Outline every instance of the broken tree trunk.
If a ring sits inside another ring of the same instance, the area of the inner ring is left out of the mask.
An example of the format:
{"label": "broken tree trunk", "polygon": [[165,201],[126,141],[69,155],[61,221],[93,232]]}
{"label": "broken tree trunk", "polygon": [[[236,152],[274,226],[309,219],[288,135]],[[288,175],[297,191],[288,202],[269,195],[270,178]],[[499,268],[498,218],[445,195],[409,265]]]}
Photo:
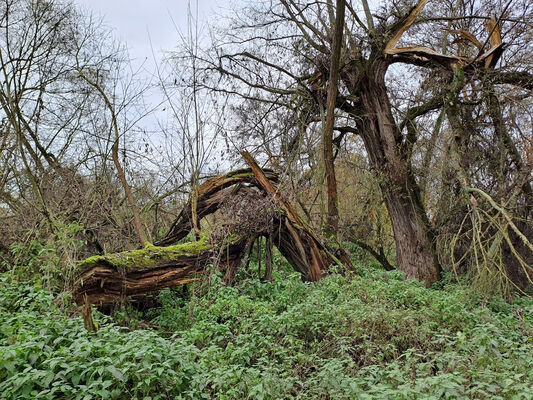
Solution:
{"label": "broken tree trunk", "polygon": [[[182,210],[166,235],[153,245],[149,245],[142,249],[88,258],[80,263],[80,273],[73,289],[75,300],[80,304],[87,302],[102,307],[109,307],[127,297],[140,301],[147,293],[166,288],[185,284],[198,279],[209,264],[226,269],[224,281],[230,285],[234,280],[242,259],[255,240],[267,237],[301,276],[304,281],[317,281],[330,264],[342,264],[330,249],[325,246],[311,228],[294,210],[291,204],[280,195],[277,175],[269,170],[262,170],[249,153],[241,153],[250,168],[238,170],[208,180],[198,187],[197,208],[198,220],[219,210],[223,211],[225,202],[236,198],[239,208],[246,218],[246,205],[258,205],[260,209],[254,208],[247,212],[271,216],[271,222],[269,226],[251,224],[253,231],[243,231],[241,226],[229,226],[229,235],[222,238],[212,237],[210,242],[205,237],[198,241],[181,244],[174,244],[186,236],[192,229],[192,208],[190,203]],[[345,266],[350,267],[349,260],[343,259]],[[229,219],[240,223],[232,214]],[[272,270],[267,270],[266,277],[270,276]]]}
{"label": "broken tree trunk", "polygon": [[280,228],[279,241],[277,244],[278,249],[297,271],[301,273],[305,280],[312,281],[318,281],[322,276],[322,270],[326,269],[330,264],[336,261],[332,259],[332,255],[327,250],[320,242],[314,233],[294,211],[289,203],[285,201],[277,190],[248,152],[242,152],[241,155],[249,166],[257,179],[257,184],[283,208],[286,216],[280,223]]}
{"label": "broken tree trunk", "polygon": [[[197,214],[199,220],[217,211],[221,204],[227,197],[235,194],[240,189],[240,185],[247,183],[255,185],[255,178],[250,168],[246,168],[233,171],[224,175],[217,176],[206,181],[198,187]],[[181,212],[171,226],[168,233],[154,244],[160,246],[167,246],[176,242],[184,238],[192,228],[192,208],[190,202]],[[272,170],[264,170],[266,178],[273,182],[278,182],[278,177]]]}
{"label": "broken tree trunk", "polygon": [[[77,303],[81,304],[87,301],[100,307],[112,306],[128,297],[139,300],[143,299],[146,293],[157,291],[167,287],[179,286],[196,280],[205,270],[206,265],[210,264],[217,250],[204,239],[197,242],[192,242],[165,247],[153,246],[149,245],[142,249],[88,258],[80,263],[80,273],[77,279],[74,290],[74,296]],[[237,240],[232,243],[218,248],[220,265],[231,266],[236,260],[240,261],[245,245],[244,240]]]}
{"label": "broken tree trunk", "polygon": [[334,264],[343,265],[350,270],[353,270],[349,257],[345,250],[336,243],[334,249],[323,243],[307,222],[297,214],[291,204],[283,198],[278,190],[263,172],[251,155],[247,152],[241,152],[242,156],[253,172],[260,187],[278,203],[286,218],[279,223],[279,241],[274,244],[295,269],[302,274],[303,279],[309,281],[316,281],[320,279],[323,271],[330,265]]}

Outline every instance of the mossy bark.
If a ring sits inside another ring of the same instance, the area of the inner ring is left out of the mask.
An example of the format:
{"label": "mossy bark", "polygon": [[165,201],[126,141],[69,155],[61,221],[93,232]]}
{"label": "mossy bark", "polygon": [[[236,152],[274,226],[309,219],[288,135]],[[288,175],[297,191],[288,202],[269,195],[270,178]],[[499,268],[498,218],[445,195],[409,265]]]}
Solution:
{"label": "mossy bark", "polygon": [[[175,245],[193,229],[192,216],[192,204],[189,202],[172,225],[168,233],[154,245],[147,245],[141,249],[112,254],[91,257],[79,263],[80,273],[73,289],[75,300],[82,305],[85,301],[105,308],[127,297],[139,300],[148,293],[168,287],[182,285],[195,280],[205,272],[207,265],[211,263],[226,269],[224,280],[229,284],[233,283],[243,257],[255,240],[270,236],[271,232],[259,230],[248,237],[244,237],[234,234],[218,243],[211,243],[204,237],[198,241]],[[330,264],[342,264],[331,250],[327,248],[313,231],[308,223],[297,214],[291,205],[279,195],[277,186],[278,176],[270,170],[262,170],[248,153],[243,153],[243,157],[250,167],[212,178],[198,187],[196,210],[198,220],[217,211],[225,199],[232,195],[249,196],[249,201],[253,201],[269,195],[280,208],[274,223],[278,228],[273,243],[305,281],[318,281]],[[267,278],[271,275],[272,259],[267,274]],[[349,258],[342,261],[349,268]]]}
{"label": "mossy bark", "polygon": [[[160,247],[150,245],[142,249],[107,255],[88,258],[80,263],[80,273],[75,283],[73,293],[77,304],[83,304],[86,300],[90,303],[104,308],[109,307],[127,298],[142,301],[147,293],[192,282],[204,273],[207,265],[211,263],[215,249],[204,240],[174,246]],[[232,266],[241,258],[245,245],[245,240],[235,240],[220,250],[219,266]]]}

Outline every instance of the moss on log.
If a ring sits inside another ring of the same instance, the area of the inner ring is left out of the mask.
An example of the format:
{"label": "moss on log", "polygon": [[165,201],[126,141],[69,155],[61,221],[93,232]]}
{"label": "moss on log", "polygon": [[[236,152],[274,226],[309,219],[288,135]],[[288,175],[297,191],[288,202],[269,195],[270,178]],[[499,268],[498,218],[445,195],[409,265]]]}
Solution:
{"label": "moss on log", "polygon": [[245,240],[235,240],[217,249],[214,248],[204,239],[197,242],[193,242],[167,247],[159,247],[150,245],[142,249],[100,256],[91,257],[80,262],[79,266],[80,272],[73,288],[74,299],[78,304],[91,303],[103,308],[111,307],[115,304],[128,298],[142,302],[146,294],[166,288],[186,284],[194,281],[206,271],[206,266],[212,262],[214,254],[220,254],[218,261],[221,266],[234,267],[235,263],[240,263],[245,244]]}
{"label": "moss on log", "polygon": [[79,265],[82,270],[92,267],[99,264],[105,264],[116,267],[131,268],[150,268],[158,266],[162,262],[169,262],[176,261],[183,257],[194,257],[211,250],[211,246],[205,237],[198,241],[163,247],[150,244],[141,249],[103,255],[93,256],[81,261]]}
{"label": "moss on log", "polygon": [[[275,233],[260,225],[254,226],[253,231],[245,233],[233,233],[213,244],[204,236],[199,241],[182,244],[175,244],[192,230],[192,209],[190,201],[180,213],[165,236],[153,245],[148,245],[141,249],[91,257],[80,262],[80,273],[73,289],[75,300],[80,304],[91,303],[101,307],[108,307],[126,298],[140,299],[148,293],[168,287],[181,285],[195,280],[206,271],[206,266],[211,263],[226,269],[224,280],[230,285],[233,281],[246,250],[251,248],[254,241],[264,236],[268,237],[305,281],[318,281],[329,265],[342,263],[332,250],[325,246],[308,223],[296,213],[291,204],[280,195],[277,176],[274,172],[260,168],[249,153],[241,153],[250,168],[237,170],[208,180],[199,186],[196,211],[198,220],[219,210],[226,200],[232,196],[242,199],[246,203],[261,204],[262,199],[269,197],[276,211],[272,218],[276,229]],[[350,267],[349,258],[342,259],[344,266]],[[254,208],[250,213],[268,211]],[[238,224],[232,228],[238,231]]]}

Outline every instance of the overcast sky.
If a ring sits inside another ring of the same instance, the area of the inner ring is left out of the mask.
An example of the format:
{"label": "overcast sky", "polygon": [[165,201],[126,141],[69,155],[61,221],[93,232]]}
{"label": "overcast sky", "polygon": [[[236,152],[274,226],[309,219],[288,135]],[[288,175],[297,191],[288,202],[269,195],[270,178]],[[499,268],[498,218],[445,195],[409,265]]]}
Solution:
{"label": "overcast sky", "polygon": [[[127,46],[132,63],[133,70],[139,72],[138,78],[146,78],[148,81],[155,71],[155,64],[160,61],[164,53],[175,49],[179,42],[180,32],[186,35],[188,27],[188,15],[189,3],[193,19],[197,18],[199,27],[204,27],[207,23],[214,24],[222,17],[230,13],[230,4],[242,4],[245,0],[106,0],[73,0],[75,4],[97,16],[103,17],[104,24],[114,31],[114,37],[119,40]],[[147,134],[146,138],[151,142],[154,148],[161,149],[165,147],[159,124],[164,124],[171,118],[168,107],[160,103],[165,97],[155,88],[144,94],[144,99],[147,109],[154,107],[153,111],[135,125]],[[221,161],[218,156],[213,155],[213,164]],[[139,69],[142,64],[143,68]]]}
{"label": "overcast sky", "polygon": [[103,17],[106,25],[113,29],[116,37],[128,46],[130,56],[138,66],[147,57],[150,65],[152,64],[152,48],[150,42],[157,57],[161,56],[162,52],[174,49],[178,40],[178,34],[177,29],[185,33],[187,29],[187,14],[188,6],[190,2],[193,15],[197,14],[195,9],[198,5],[198,19],[201,26],[206,22],[213,22],[227,11],[226,5],[228,1],[214,0],[200,0],[196,1],[180,0],[73,0],[83,8]]}

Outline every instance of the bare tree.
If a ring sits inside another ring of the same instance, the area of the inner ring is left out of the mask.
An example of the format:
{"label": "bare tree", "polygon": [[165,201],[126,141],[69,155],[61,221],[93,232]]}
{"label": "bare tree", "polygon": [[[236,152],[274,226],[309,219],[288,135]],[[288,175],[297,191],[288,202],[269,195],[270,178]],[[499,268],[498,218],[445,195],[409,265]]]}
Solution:
{"label": "bare tree", "polygon": [[[127,82],[127,72],[117,70],[123,54],[99,19],[83,13],[70,3],[57,0],[50,1],[6,0],[0,3],[0,114],[1,123],[0,152],[0,205],[3,221],[0,225],[2,249],[7,249],[11,243],[29,235],[45,237],[57,231],[63,224],[81,223],[92,252],[103,251],[103,238],[120,238],[121,246],[129,245],[130,218],[122,216],[122,197],[116,195],[114,178],[106,166],[111,159],[118,161],[121,154],[123,168],[126,156],[125,135],[120,133],[121,147],[116,140],[116,131],[129,132],[142,115],[132,114],[143,93],[132,78]],[[79,71],[104,91],[113,107],[116,118],[108,118],[109,109],[100,93],[80,77]],[[121,72],[121,81],[112,74]],[[132,155],[131,142],[127,142],[129,151]],[[116,244],[109,243],[110,248],[115,248]]]}

